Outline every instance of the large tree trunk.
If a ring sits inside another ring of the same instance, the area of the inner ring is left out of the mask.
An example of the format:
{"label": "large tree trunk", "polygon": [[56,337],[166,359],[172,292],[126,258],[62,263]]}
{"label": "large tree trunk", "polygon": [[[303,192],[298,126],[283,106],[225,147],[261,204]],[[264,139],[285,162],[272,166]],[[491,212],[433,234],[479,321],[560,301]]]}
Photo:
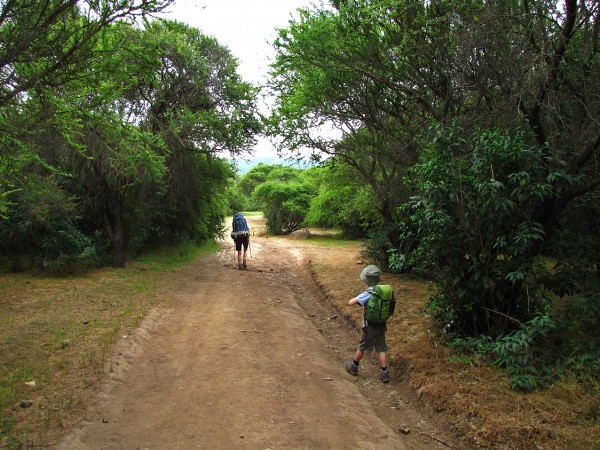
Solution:
{"label": "large tree trunk", "polygon": [[392,213],[388,207],[385,207],[381,209],[381,214],[384,220],[386,228],[386,233],[389,241],[393,249],[398,249],[400,246],[399,232],[397,224],[393,221]]}
{"label": "large tree trunk", "polygon": [[103,226],[108,235],[111,242],[112,253],[113,259],[112,266],[116,268],[122,268],[125,266],[126,256],[126,235],[122,217],[123,203],[123,199],[120,197],[106,206],[103,216]]}

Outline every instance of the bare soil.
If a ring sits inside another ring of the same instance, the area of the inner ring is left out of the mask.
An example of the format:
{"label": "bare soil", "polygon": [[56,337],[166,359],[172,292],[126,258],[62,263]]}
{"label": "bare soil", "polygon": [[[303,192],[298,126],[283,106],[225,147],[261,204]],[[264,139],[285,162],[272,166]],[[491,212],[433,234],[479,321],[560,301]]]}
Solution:
{"label": "bare soil", "polygon": [[[310,273],[318,269],[317,252],[308,253],[296,242],[253,236],[247,270],[237,270],[231,240],[224,240],[220,254],[203,258],[174,273],[161,295],[161,307],[153,309],[138,329],[120,340],[107,364],[110,375],[88,402],[89,408],[76,427],[65,435],[54,449],[229,449],[233,448],[254,449],[413,449],[466,448],[464,441],[454,436],[445,418],[422,404],[408,385],[400,361],[392,365],[392,378],[389,384],[380,383],[375,354],[362,360],[358,378],[347,374],[342,365],[353,356],[359,337],[355,323],[333,306]],[[361,268],[356,261],[349,261],[347,269],[351,280],[344,289],[362,290],[358,275]]]}

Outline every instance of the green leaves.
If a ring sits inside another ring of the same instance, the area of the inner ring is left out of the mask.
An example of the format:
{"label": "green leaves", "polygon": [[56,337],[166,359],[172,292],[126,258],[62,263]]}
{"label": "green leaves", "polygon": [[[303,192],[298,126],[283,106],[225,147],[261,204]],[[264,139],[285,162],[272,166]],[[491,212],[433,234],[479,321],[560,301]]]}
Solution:
{"label": "green leaves", "polygon": [[80,76],[97,54],[98,48],[96,44],[102,40],[102,31],[118,20],[132,19],[136,16],[160,11],[169,4],[171,0],[153,0],[149,1],[129,0],[113,0],[101,2],[86,2],[85,9],[79,6],[79,2],[74,0],[65,1],[41,0],[26,1],[17,0],[3,3],[0,18],[0,39],[3,43],[0,49],[0,109],[14,103],[22,103],[30,91],[40,86],[61,86]]}
{"label": "green leaves", "polygon": [[507,370],[512,388],[526,392],[534,390],[546,383],[557,380],[557,375],[552,368],[554,361],[551,357],[549,359],[543,352],[548,343],[545,339],[557,327],[548,315],[537,315],[526,323],[521,325],[519,329],[495,341],[491,346],[491,351],[496,357],[494,364]]}
{"label": "green leaves", "polygon": [[359,176],[356,172],[346,165],[337,163],[333,159],[322,166],[312,169],[315,180],[318,186],[317,196],[311,201],[310,209],[306,217],[306,222],[311,225],[340,228],[346,236],[359,237],[364,237],[368,231],[377,226],[381,226],[381,217],[377,210],[375,197],[373,191]]}
{"label": "green leaves", "polygon": [[[81,15],[76,5],[37,0],[29,5],[18,0],[7,5],[7,16],[0,17],[0,34],[6,32],[16,18],[33,39],[21,49],[11,48],[13,40],[6,40],[5,52],[20,51],[13,74],[16,78],[0,89],[0,128],[3,146],[0,157],[0,189],[9,193],[0,194],[0,214],[15,215],[22,199],[17,193],[24,184],[19,170],[41,175],[56,174],[61,176],[56,188],[74,203],[80,216],[53,229],[46,229],[30,250],[61,258],[60,246],[65,248],[92,236],[102,236],[112,245],[113,265],[123,266],[127,250],[136,252],[153,242],[163,243],[210,238],[220,232],[226,209],[223,192],[232,173],[230,167],[217,156],[224,150],[234,154],[251,149],[262,126],[256,103],[257,89],[239,78],[235,57],[217,41],[186,25],[168,21],[143,21],[145,29],[124,20],[113,23],[114,19],[157,10],[169,1],[111,1],[89,7],[88,15]],[[30,29],[36,14],[58,14],[44,29]],[[17,222],[5,221],[0,224],[0,235],[9,239]],[[9,76],[12,68],[0,50],[0,66],[5,68],[4,75]],[[20,104],[2,103],[5,93]],[[61,49],[74,50],[71,56],[62,55]],[[26,17],[28,7],[34,15]],[[58,213],[61,205],[52,205]],[[67,234],[75,240],[63,239]]]}
{"label": "green leaves", "polygon": [[266,181],[258,185],[252,194],[264,207],[264,214],[267,220],[267,228],[270,233],[277,235],[288,234],[301,228],[314,195],[314,188],[312,183],[306,179],[303,172],[290,168],[274,165],[266,177]]}
{"label": "green leaves", "polygon": [[555,187],[546,182],[544,150],[527,144],[521,132],[514,136],[496,131],[476,133],[469,141],[454,138],[455,129],[444,132],[437,129],[422,155],[422,163],[414,168],[413,186],[418,194],[412,198],[413,220],[428,256],[423,258],[431,265],[423,269],[435,272],[440,290],[437,297],[440,326],[463,335],[490,334],[494,336],[510,330],[515,321],[526,321],[536,310],[535,290],[531,290],[527,298],[521,288],[525,282],[529,286],[534,259],[545,236],[543,227],[529,219],[537,203],[552,199],[557,192]]}

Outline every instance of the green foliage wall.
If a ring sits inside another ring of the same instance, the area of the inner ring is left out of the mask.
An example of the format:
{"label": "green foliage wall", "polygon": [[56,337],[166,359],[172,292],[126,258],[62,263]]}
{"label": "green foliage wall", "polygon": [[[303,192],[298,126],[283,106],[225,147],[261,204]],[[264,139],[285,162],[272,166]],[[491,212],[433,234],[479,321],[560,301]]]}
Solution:
{"label": "green foliage wall", "polygon": [[267,165],[259,164],[249,172],[241,181],[246,190],[252,189],[252,197],[260,204],[267,221],[267,228],[270,233],[277,235],[292,233],[304,226],[304,221],[315,191],[314,183],[310,180],[305,171],[280,165]]}
{"label": "green foliage wall", "polygon": [[544,238],[544,230],[540,223],[532,222],[530,217],[538,202],[551,199],[559,193],[549,180],[567,177],[559,161],[545,159],[543,148],[527,143],[522,133],[514,136],[498,132],[479,132],[467,140],[449,130],[435,129],[423,154],[422,161],[414,170],[415,177],[413,181],[416,193],[412,200],[414,222],[418,229],[424,261],[435,274],[439,290],[432,300],[433,312],[441,328],[447,331],[472,336],[483,334],[496,336],[506,333],[517,324],[529,321],[535,314],[546,311],[545,298],[536,278],[536,271],[541,269],[538,249]]}
{"label": "green foliage wall", "polygon": [[370,186],[350,167],[333,159],[324,165],[311,169],[311,177],[319,188],[316,196],[311,202],[310,207],[305,219],[308,225],[340,228],[345,236],[356,238],[365,237],[370,229],[382,226],[382,220],[377,208],[375,196]]}
{"label": "green foliage wall", "polygon": [[[28,95],[16,96],[6,103],[0,92],[0,125],[4,147],[0,154],[0,217],[0,245],[8,256],[27,250],[32,259],[48,265],[99,257],[108,249],[114,266],[124,266],[127,255],[138,253],[152,245],[207,239],[220,234],[229,199],[225,194],[233,173],[230,166],[215,155],[224,149],[237,153],[250,149],[261,126],[256,109],[256,89],[236,74],[237,64],[230,52],[215,40],[186,25],[168,21],[145,21],[142,28],[125,21],[108,20],[97,30],[99,39],[90,39],[85,46],[87,56],[78,53],[78,64],[62,66],[70,72],[47,73],[32,86],[20,86]],[[34,52],[14,68],[23,76],[45,57]],[[17,235],[28,240],[28,249],[19,248],[10,239]],[[55,39],[57,35],[36,35],[36,45]],[[61,201],[47,201],[42,211],[34,211],[50,194]],[[165,2],[145,2],[146,7],[154,10]],[[0,19],[0,32],[4,33],[12,26]],[[119,8],[129,9],[129,2],[121,2]],[[69,21],[79,13],[74,10],[69,12]],[[48,23],[49,28],[67,25]],[[16,1],[11,7],[25,7]]]}

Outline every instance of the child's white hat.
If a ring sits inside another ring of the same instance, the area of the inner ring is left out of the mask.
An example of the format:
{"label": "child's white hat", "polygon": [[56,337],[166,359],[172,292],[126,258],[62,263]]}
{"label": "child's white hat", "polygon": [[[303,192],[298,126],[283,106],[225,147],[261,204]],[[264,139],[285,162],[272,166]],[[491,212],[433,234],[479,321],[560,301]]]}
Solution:
{"label": "child's white hat", "polygon": [[373,286],[379,283],[381,274],[380,270],[377,266],[373,265],[369,265],[363,269],[360,275],[360,279],[368,285]]}

